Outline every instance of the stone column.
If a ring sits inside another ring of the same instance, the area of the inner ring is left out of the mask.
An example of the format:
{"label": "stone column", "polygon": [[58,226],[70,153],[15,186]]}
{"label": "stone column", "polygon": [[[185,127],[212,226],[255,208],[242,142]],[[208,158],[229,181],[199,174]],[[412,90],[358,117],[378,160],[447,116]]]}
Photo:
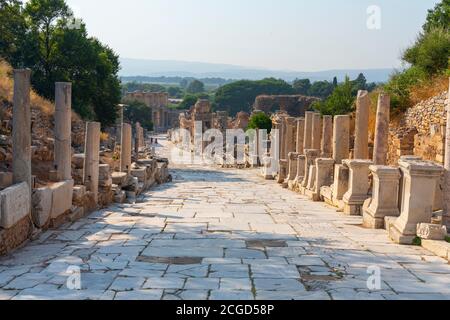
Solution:
{"label": "stone column", "polygon": [[286,154],[285,155],[287,158],[289,155],[289,153],[297,151],[296,150],[296,140],[297,126],[296,119],[292,117],[287,117],[285,121],[286,125],[285,144],[286,142],[285,150]]}
{"label": "stone column", "polygon": [[325,158],[331,158],[333,153],[333,146],[332,148],[333,140],[333,120],[332,116],[324,116],[323,119],[323,128],[322,141],[321,148],[322,154],[321,156]]}
{"label": "stone column", "polygon": [[321,115],[317,113],[316,112],[313,116],[312,135],[312,149],[319,150],[321,149],[321,138],[322,132]]}
{"label": "stone column", "polygon": [[443,167],[431,162],[421,161],[407,161],[399,160],[400,169],[403,171],[404,187],[402,198],[402,208],[400,216],[389,228],[389,233],[390,237],[394,242],[402,244],[411,244],[416,237],[418,224],[423,223],[430,223],[432,218],[432,209],[436,190],[436,186],[443,172]]}
{"label": "stone column", "polygon": [[375,139],[373,160],[375,165],[386,165],[387,161],[388,143],[389,132],[390,112],[390,96],[386,94],[380,94],[378,99],[378,103],[376,125]]}
{"label": "stone column", "polygon": [[343,159],[348,159],[349,155],[350,144],[349,140],[350,140],[349,136],[350,132],[350,117],[346,115],[341,115],[339,116],[335,116],[334,120],[333,141],[333,158],[337,164],[341,164]]}
{"label": "stone column", "polygon": [[312,149],[312,132],[313,122],[314,112],[306,112],[305,115],[305,122],[304,141],[304,150],[311,149]]}
{"label": "stone column", "polygon": [[124,123],[122,125],[122,131],[121,152],[120,165],[121,171],[129,174],[131,169],[131,155],[132,133],[132,129],[130,124]]}
{"label": "stone column", "polygon": [[369,197],[368,193],[370,188],[369,183],[369,175],[370,171],[369,168],[373,163],[368,160],[350,160],[346,159],[348,160],[344,160],[344,164],[347,165],[350,171],[349,182],[349,189],[343,197],[344,207],[344,214],[351,215],[362,215],[361,209],[364,203]]}
{"label": "stone column", "polygon": [[300,155],[302,155],[304,152],[304,144],[305,124],[305,120],[304,118],[301,118],[297,119],[297,131],[296,148],[296,152]]}
{"label": "stone column", "polygon": [[[444,202],[443,200],[444,206],[444,212],[443,223],[450,229],[450,84],[449,89],[447,103],[447,113],[446,132],[445,153],[444,170],[445,168],[444,175]],[[450,83],[450,78],[449,81]]]}
{"label": "stone column", "polygon": [[12,158],[13,176],[13,181],[15,185],[26,181],[31,192],[32,184],[31,161],[31,121],[30,98],[30,81],[31,71],[27,69],[23,70],[14,70],[14,86],[13,109],[13,154]]}
{"label": "stone column", "polygon": [[142,144],[141,141],[141,127],[139,122],[137,122],[135,126],[135,151],[136,159],[138,159],[139,155],[139,150]]}
{"label": "stone column", "polygon": [[369,96],[367,91],[359,90],[358,94],[356,106],[357,110],[356,113],[355,136],[354,159],[362,159],[366,160],[369,159],[369,148],[368,144],[369,136],[369,124],[370,102]]}
{"label": "stone column", "polygon": [[290,152],[292,153],[289,153],[289,170],[288,175],[286,181],[289,189],[292,190],[293,190],[294,186],[294,182],[297,176],[297,170],[298,158],[299,154],[294,152]]}
{"label": "stone column", "polygon": [[94,195],[96,203],[98,203],[99,170],[100,154],[99,156],[100,148],[100,140],[101,124],[97,122],[86,122],[85,150],[84,169],[83,180],[87,190],[92,192]]}
{"label": "stone column", "polygon": [[65,83],[59,82],[56,83],[55,102],[55,161],[54,161],[56,173],[57,181],[72,180],[71,169],[72,150],[71,145],[71,101],[72,83]]}
{"label": "stone column", "polygon": [[373,185],[372,198],[366,201],[363,207],[363,223],[366,228],[379,229],[383,229],[385,226],[385,217],[398,217],[400,213],[398,207],[398,198],[399,190],[400,172],[397,167],[381,166],[369,166],[373,176]]}

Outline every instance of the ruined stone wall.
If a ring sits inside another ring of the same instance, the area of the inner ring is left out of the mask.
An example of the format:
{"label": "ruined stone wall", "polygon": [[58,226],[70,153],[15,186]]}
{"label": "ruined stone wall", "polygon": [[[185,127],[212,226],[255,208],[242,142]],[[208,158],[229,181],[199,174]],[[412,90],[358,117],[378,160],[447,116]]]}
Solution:
{"label": "ruined stone wall", "polygon": [[405,155],[415,155],[423,157],[423,159],[443,163],[445,149],[444,151],[446,120],[446,114],[447,92],[444,92],[439,95],[426,100],[407,110],[400,122],[400,125],[391,129],[390,136],[390,143],[388,157],[389,163],[394,164],[398,161],[399,157]]}

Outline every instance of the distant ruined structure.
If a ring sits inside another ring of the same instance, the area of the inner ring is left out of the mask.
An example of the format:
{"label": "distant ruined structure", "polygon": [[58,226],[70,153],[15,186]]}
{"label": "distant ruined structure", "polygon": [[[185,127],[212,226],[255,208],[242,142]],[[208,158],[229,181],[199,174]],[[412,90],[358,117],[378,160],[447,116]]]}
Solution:
{"label": "distant ruined structure", "polygon": [[134,92],[130,92],[125,95],[124,100],[125,102],[129,102],[136,101],[143,103],[152,109],[152,120],[154,124],[154,131],[159,132],[164,132],[178,124],[179,114],[180,116],[180,111],[174,110],[168,108],[169,104],[169,97],[168,93],[162,92],[152,92],[136,91]]}
{"label": "distant ruined structure", "polygon": [[256,98],[254,105],[254,111],[262,111],[268,114],[273,113],[277,111],[281,111],[285,112],[291,116],[296,117],[305,117],[305,111],[307,111],[313,102],[321,99],[300,95],[261,95]]}

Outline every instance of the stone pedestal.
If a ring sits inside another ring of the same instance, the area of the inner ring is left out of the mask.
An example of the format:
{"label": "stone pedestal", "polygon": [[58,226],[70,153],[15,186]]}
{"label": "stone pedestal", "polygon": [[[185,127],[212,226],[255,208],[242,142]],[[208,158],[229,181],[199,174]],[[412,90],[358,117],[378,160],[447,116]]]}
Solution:
{"label": "stone pedestal", "polygon": [[309,186],[309,189],[305,190],[305,194],[310,197],[311,200],[316,201],[321,201],[321,191],[322,187],[331,185],[333,181],[334,160],[329,158],[317,158],[316,161],[314,173],[315,173],[314,184]]}
{"label": "stone pedestal", "polygon": [[369,95],[367,91],[359,91],[357,99],[357,108],[355,130],[355,135],[354,158],[357,159],[369,159],[369,148],[368,144],[369,134],[369,122],[370,104],[370,100]]}
{"label": "stone pedestal", "polygon": [[350,133],[350,116],[335,116],[334,120],[333,141],[333,158],[337,164],[341,164],[343,159],[349,159],[350,139],[349,135]]}
{"label": "stone pedestal", "polygon": [[388,145],[389,130],[390,112],[390,96],[386,94],[380,94],[378,100],[378,104],[376,120],[376,130],[375,135],[374,150],[373,161],[375,165],[386,165],[387,161]]}
{"label": "stone pedestal", "polygon": [[385,229],[385,216],[391,216],[398,217],[400,213],[398,207],[398,198],[399,188],[400,172],[398,168],[385,166],[369,166],[373,176],[373,185],[372,198],[366,201],[363,208],[363,223],[366,228],[379,229]]}
{"label": "stone pedestal", "polygon": [[306,156],[304,155],[299,155],[297,159],[297,175],[294,182],[294,186],[293,190],[294,190],[298,192],[300,191],[301,185],[303,181],[305,176],[306,160]]}
{"label": "stone pedestal", "polygon": [[432,210],[436,189],[436,185],[443,172],[443,167],[431,162],[421,161],[401,161],[399,163],[403,176],[402,210],[400,216],[390,228],[389,233],[390,237],[394,242],[402,244],[412,244],[417,232],[417,225],[421,223],[427,223],[431,222],[432,214]]}
{"label": "stone pedestal", "polygon": [[349,188],[343,197],[344,207],[344,214],[349,215],[360,215],[362,214],[361,210],[364,203],[369,197],[369,174],[370,172],[369,167],[373,164],[372,161],[366,160],[343,160],[344,164],[348,167],[350,171],[349,178]]}
{"label": "stone pedestal", "polygon": [[100,158],[99,154],[100,150],[100,142],[101,124],[97,122],[86,122],[85,154],[84,173],[83,178],[85,187],[86,186],[87,190],[92,192],[94,196],[95,202],[98,203],[99,170],[99,162]]}
{"label": "stone pedestal", "polygon": [[288,176],[285,182],[290,190],[293,190],[295,186],[295,180],[297,176],[297,167],[299,154],[298,153],[290,152],[288,158],[289,156],[289,171]]}
{"label": "stone pedestal", "polygon": [[304,135],[304,150],[312,149],[312,134],[313,122],[314,112],[306,112],[305,115],[305,125],[304,130],[305,128]]}
{"label": "stone pedestal", "polygon": [[324,116],[323,119],[323,130],[322,137],[321,150],[322,152],[321,157],[326,158],[331,158],[333,154],[333,120],[332,116]]}
{"label": "stone pedestal", "polygon": [[310,150],[305,150],[305,168],[304,172],[305,174],[303,180],[301,184],[301,193],[304,194],[310,180],[309,178],[310,176],[310,167],[314,167],[315,165],[315,161],[320,155],[320,150],[308,149]]}
{"label": "stone pedestal", "polygon": [[131,169],[131,155],[132,133],[132,129],[130,124],[124,123],[122,125],[122,130],[121,137],[122,135],[121,146],[121,151],[120,164],[121,172],[125,172],[125,173],[129,174]]}
{"label": "stone pedestal", "polygon": [[316,112],[313,116],[312,136],[312,149],[320,150],[321,148],[322,123],[321,122],[321,115],[317,113]]}
{"label": "stone pedestal", "polygon": [[63,181],[72,179],[71,170],[72,149],[71,146],[71,107],[72,83],[66,83],[58,82],[55,86],[55,154],[55,160],[54,164],[56,173],[56,177],[58,181]]}
{"label": "stone pedestal", "polygon": [[288,172],[288,160],[282,159],[283,160],[279,160],[279,169],[277,179],[277,183],[282,184],[285,182]]}
{"label": "stone pedestal", "polygon": [[27,69],[25,70],[14,70],[14,86],[13,109],[13,154],[12,158],[13,176],[13,180],[14,184],[26,182],[31,193],[32,184],[31,163],[31,121],[30,98],[30,79],[31,71]]}

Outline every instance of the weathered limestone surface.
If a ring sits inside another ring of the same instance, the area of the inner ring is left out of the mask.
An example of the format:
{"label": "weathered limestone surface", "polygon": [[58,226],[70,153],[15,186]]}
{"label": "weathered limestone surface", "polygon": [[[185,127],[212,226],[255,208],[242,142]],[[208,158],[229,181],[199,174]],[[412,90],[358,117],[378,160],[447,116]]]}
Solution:
{"label": "weathered limestone surface", "polygon": [[390,112],[390,96],[386,94],[380,94],[378,100],[378,106],[376,120],[376,127],[374,147],[373,161],[375,165],[387,165],[388,143],[389,132]]}
{"label": "weathered limestone surface", "polygon": [[132,129],[130,124],[124,123],[122,125],[122,131],[121,152],[120,165],[121,171],[129,174],[131,169],[131,155],[132,133]]}
{"label": "weathered limestone surface", "polygon": [[306,156],[304,155],[299,155],[297,159],[297,175],[294,182],[293,190],[294,190],[298,192],[300,191],[301,185],[303,181],[305,176],[306,162]]}
{"label": "weathered limestone surface", "polygon": [[304,150],[312,149],[312,136],[313,124],[314,112],[309,112],[309,111],[305,113],[305,125],[304,130],[305,128],[304,135]]}
{"label": "weathered limestone surface", "polygon": [[14,70],[14,87],[13,110],[13,153],[12,162],[14,183],[26,182],[31,190],[32,185],[31,164],[31,121],[30,98],[30,79],[31,71],[27,69],[25,70]]}
{"label": "weathered limestone surface", "polygon": [[32,198],[32,216],[34,224],[39,228],[46,226],[49,221],[51,214],[53,199],[53,192],[51,188],[47,187],[35,189],[34,188]]}
{"label": "weathered limestone surface", "polygon": [[50,187],[53,194],[52,198],[52,202],[51,219],[55,219],[70,210],[72,206],[74,180],[67,180],[62,182],[56,183]]}
{"label": "weathered limestone surface", "polygon": [[305,125],[305,118],[300,118],[298,119],[297,120],[297,131],[296,148],[296,152],[300,155],[302,155],[304,152],[304,145]]}
{"label": "weathered limestone surface", "polygon": [[331,158],[333,154],[333,117],[331,116],[324,116],[323,119],[323,128],[322,139],[321,148],[322,152],[321,156],[324,158]]}
{"label": "weathered limestone surface", "polygon": [[322,125],[321,116],[318,112],[313,115],[312,135],[312,149],[320,150],[321,149],[322,135]]}
{"label": "weathered limestone surface", "polygon": [[58,82],[55,86],[55,143],[55,168],[58,181],[68,180],[72,179],[71,172],[72,149],[71,146],[71,107],[72,83],[64,83]]}
{"label": "weathered limestone surface", "polygon": [[310,182],[310,169],[311,167],[315,167],[315,161],[320,155],[320,150],[307,149],[309,150],[305,150],[305,159],[306,157],[305,164],[304,177],[301,185],[302,189],[302,193],[304,193],[304,189],[307,188],[307,187]]}
{"label": "weathered limestone surface", "polygon": [[433,203],[435,196],[437,182],[440,178],[443,171],[442,167],[431,162],[419,161],[404,161],[400,160],[399,164],[403,174],[402,210],[400,216],[391,227],[389,231],[391,239],[396,243],[405,244],[411,244],[417,233],[417,225],[421,223],[431,223]]}
{"label": "weathered limestone surface", "polygon": [[12,228],[14,225],[30,214],[31,210],[31,196],[29,187],[26,182],[22,182],[22,183],[14,185],[0,192],[0,227],[6,229]]}
{"label": "weathered limestone surface", "polygon": [[430,240],[444,240],[447,235],[447,228],[444,226],[436,224],[424,223],[420,223],[417,227],[417,234],[421,239]]}
{"label": "weathered limestone surface", "polygon": [[333,158],[337,164],[341,164],[343,159],[348,159],[350,150],[350,116],[335,116],[334,120],[333,143]]}
{"label": "weathered limestone surface", "polygon": [[308,190],[305,191],[305,194],[310,197],[311,200],[316,201],[321,201],[321,189],[322,187],[331,185],[333,181],[334,167],[335,163],[333,159],[327,158],[317,158],[315,166],[315,175],[313,184],[309,186]]}
{"label": "weathered limestone surface", "polygon": [[84,183],[87,188],[87,190],[93,193],[95,201],[98,202],[99,173],[100,149],[100,142],[101,124],[97,122],[88,122],[86,125],[85,155],[84,174]]}
{"label": "weathered limestone surface", "polygon": [[295,180],[297,176],[297,172],[298,160],[299,154],[294,152],[291,152],[289,155],[289,173],[287,178],[288,188],[291,190],[293,190],[295,185]]}
{"label": "weathered limestone surface", "polygon": [[369,148],[368,144],[369,134],[369,124],[370,102],[369,93],[366,91],[358,91],[357,104],[356,123],[355,130],[355,136],[354,159],[369,159]]}
{"label": "weathered limestone surface", "polygon": [[362,215],[361,209],[364,203],[369,197],[369,174],[370,172],[369,167],[373,164],[372,161],[366,160],[344,160],[344,164],[348,167],[350,171],[349,180],[349,188],[343,197],[344,207],[344,214],[349,215]]}
{"label": "weathered limestone surface", "polygon": [[368,228],[383,229],[385,228],[385,216],[397,217],[400,215],[398,201],[400,174],[399,169],[395,167],[381,166],[370,166],[370,171],[372,172],[373,180],[372,198],[368,199],[365,203],[363,209],[364,226]]}

